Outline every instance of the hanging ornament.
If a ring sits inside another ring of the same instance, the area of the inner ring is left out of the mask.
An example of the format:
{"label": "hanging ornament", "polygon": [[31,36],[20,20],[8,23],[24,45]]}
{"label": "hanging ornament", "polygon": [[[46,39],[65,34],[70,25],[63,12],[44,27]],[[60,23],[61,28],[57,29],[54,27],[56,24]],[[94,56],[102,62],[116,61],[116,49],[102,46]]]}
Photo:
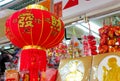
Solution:
{"label": "hanging ornament", "polygon": [[[20,60],[20,71],[29,71],[30,77],[30,81],[38,81],[39,76],[38,73],[38,72],[42,72],[41,73],[40,81],[45,81],[46,62],[46,49],[53,47],[57,45],[63,40],[64,36],[64,25],[62,21],[57,17],[53,14],[43,9],[45,8],[41,7],[39,6],[41,5],[35,5],[27,9],[25,9],[19,10],[13,14],[7,19],[6,24],[6,35],[11,42],[15,45],[21,48],[22,48]],[[33,8],[34,7],[36,8]]]}
{"label": "hanging ornament", "polygon": [[119,48],[120,42],[119,44],[120,30],[120,26],[119,25],[117,26],[118,25],[113,25],[112,21],[113,23],[113,19],[111,18],[110,17],[109,21],[106,22],[110,22],[109,23],[107,26],[104,19],[103,23],[103,27],[99,29],[100,41],[99,48],[98,46],[99,52],[100,53],[115,52],[120,51]]}
{"label": "hanging ornament", "polygon": [[[97,51],[95,50],[97,50],[95,37],[93,36],[91,32],[90,25],[89,21],[85,15],[85,21],[88,25],[89,29],[89,34],[88,35],[84,35],[82,38],[83,50],[83,55],[86,56],[96,55],[97,53]],[[101,31],[103,32],[102,29]]]}

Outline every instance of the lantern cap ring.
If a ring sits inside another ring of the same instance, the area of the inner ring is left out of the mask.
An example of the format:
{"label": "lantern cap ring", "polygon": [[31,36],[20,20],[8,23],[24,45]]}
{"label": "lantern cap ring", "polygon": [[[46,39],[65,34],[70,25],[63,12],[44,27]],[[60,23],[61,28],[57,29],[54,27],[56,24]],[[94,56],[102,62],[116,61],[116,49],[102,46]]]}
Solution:
{"label": "lantern cap ring", "polygon": [[42,50],[46,50],[46,48],[42,48],[41,46],[33,45],[27,45],[22,48],[23,49],[37,49]]}
{"label": "lantern cap ring", "polygon": [[28,5],[28,6],[24,8],[29,9],[37,9],[49,11],[47,10],[49,9],[41,5],[37,4],[31,4],[33,5]]}

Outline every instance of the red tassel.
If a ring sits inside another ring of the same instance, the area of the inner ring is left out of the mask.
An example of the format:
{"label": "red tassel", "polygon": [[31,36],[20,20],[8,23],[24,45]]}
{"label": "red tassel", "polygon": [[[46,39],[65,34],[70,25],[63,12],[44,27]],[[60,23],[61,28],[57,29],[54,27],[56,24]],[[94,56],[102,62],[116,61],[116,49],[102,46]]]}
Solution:
{"label": "red tassel", "polygon": [[[46,52],[44,50],[34,49],[24,49],[26,50],[22,50],[21,54],[20,63],[20,71],[29,71],[30,79],[30,81],[39,81],[39,78],[45,79],[43,71],[44,73],[46,70],[46,61],[47,63],[46,58]],[[40,74],[41,72],[41,76],[39,76]],[[42,80],[40,81],[44,81],[46,80]]]}

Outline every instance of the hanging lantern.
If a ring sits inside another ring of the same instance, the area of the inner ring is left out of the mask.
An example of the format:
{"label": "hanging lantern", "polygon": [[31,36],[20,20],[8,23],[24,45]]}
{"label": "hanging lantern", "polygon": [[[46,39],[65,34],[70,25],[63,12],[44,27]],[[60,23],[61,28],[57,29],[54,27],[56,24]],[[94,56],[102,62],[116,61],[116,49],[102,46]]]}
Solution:
{"label": "hanging lantern", "polygon": [[[46,54],[45,49],[47,49],[53,47],[57,45],[61,42],[64,37],[64,25],[62,21],[57,17],[53,14],[45,10],[30,8],[29,6],[28,9],[23,9],[16,12],[7,19],[6,24],[6,35],[11,42],[15,45],[24,49],[21,52],[20,69],[21,71],[26,70],[28,70],[30,73],[30,81],[38,81],[39,76],[38,73],[39,72],[45,72],[46,68]],[[40,6],[39,8],[41,8]],[[40,80],[42,81],[42,79]]]}

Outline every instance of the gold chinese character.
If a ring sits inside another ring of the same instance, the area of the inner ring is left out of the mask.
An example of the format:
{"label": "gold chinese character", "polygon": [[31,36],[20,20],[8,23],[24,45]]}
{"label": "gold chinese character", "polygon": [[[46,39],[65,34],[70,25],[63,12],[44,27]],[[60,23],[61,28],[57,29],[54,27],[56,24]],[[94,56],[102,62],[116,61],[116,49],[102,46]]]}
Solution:
{"label": "gold chinese character", "polygon": [[34,16],[35,15],[28,13],[23,13],[25,14],[21,14],[19,17],[19,22],[18,20],[19,27],[33,27],[34,26],[32,20],[33,22]]}
{"label": "gold chinese character", "polygon": [[57,22],[57,20],[53,15],[52,18],[52,25],[55,26],[56,26]]}
{"label": "gold chinese character", "polygon": [[55,28],[53,29],[59,31],[61,30],[61,23],[60,19],[56,19],[53,15],[52,18],[52,24],[51,28]]}
{"label": "gold chinese character", "polygon": [[62,30],[61,29],[61,22],[58,18],[57,22],[57,26],[56,24],[57,30],[58,31]]}
{"label": "gold chinese character", "polygon": [[25,27],[30,27],[28,26],[33,27],[32,21],[27,21],[25,25]]}
{"label": "gold chinese character", "polygon": [[18,20],[19,27],[24,27],[25,22],[24,21],[25,17],[20,17],[19,22]]}
{"label": "gold chinese character", "polygon": [[31,15],[29,16],[27,16],[25,20],[25,21],[29,20],[33,20],[34,17]]}

